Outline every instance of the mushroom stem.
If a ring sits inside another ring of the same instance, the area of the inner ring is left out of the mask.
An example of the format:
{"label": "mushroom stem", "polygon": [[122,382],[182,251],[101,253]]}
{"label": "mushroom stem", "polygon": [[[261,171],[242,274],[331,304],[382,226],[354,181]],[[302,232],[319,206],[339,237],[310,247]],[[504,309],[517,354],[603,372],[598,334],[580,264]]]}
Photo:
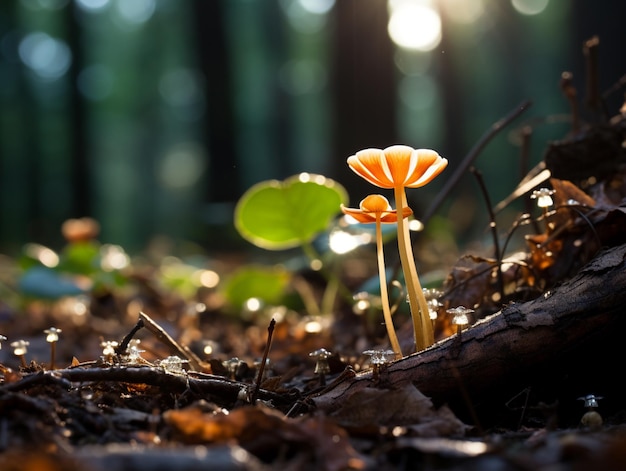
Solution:
{"label": "mushroom stem", "polygon": [[[397,220],[398,232],[398,247],[406,285],[413,324],[415,341],[416,351],[421,351],[434,343],[434,336],[427,303],[418,277],[414,259],[408,225],[403,217],[399,216]],[[397,186],[393,189],[397,207],[396,209],[399,215],[403,215],[403,209],[408,206],[407,202],[406,193],[403,186]]]}
{"label": "mushroom stem", "polygon": [[400,345],[394,327],[389,302],[386,277],[381,225],[380,214],[377,212],[376,219],[376,239],[379,277],[383,314],[386,328],[392,349],[397,360],[403,357]]}
{"label": "mushroom stem", "polygon": [[50,370],[54,370],[55,368],[56,347],[56,342],[51,342],[50,347]]}

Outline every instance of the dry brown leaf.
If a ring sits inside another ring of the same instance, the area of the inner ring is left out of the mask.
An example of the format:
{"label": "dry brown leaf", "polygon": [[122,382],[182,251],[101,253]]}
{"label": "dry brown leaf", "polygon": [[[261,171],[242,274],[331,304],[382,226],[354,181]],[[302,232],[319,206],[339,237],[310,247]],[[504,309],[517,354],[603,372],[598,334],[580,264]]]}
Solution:
{"label": "dry brown leaf", "polygon": [[332,414],[337,423],[345,427],[370,429],[376,427],[409,426],[421,436],[463,435],[468,428],[446,407],[435,410],[432,401],[410,383],[402,388],[394,389],[365,388],[355,392],[341,408]]}
{"label": "dry brown leaf", "polygon": [[206,413],[195,405],[182,410],[172,410],[164,413],[164,421],[171,426],[180,440],[189,444],[214,443],[236,443],[257,456],[266,456],[284,451],[286,446],[306,455],[320,465],[320,469],[333,471],[363,469],[365,465],[364,459],[356,452],[350,443],[347,432],[326,417],[308,417],[300,419],[289,419],[278,412],[263,406],[245,406],[234,410],[228,414],[216,413]]}

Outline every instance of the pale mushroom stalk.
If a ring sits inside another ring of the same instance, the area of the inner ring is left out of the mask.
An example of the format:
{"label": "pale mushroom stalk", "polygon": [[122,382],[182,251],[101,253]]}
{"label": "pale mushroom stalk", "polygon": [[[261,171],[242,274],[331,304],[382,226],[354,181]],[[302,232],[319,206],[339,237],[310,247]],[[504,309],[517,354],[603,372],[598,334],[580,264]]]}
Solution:
{"label": "pale mushroom stalk", "polygon": [[376,213],[376,236],[377,254],[382,306],[384,319],[387,332],[393,352],[397,360],[403,357],[399,341],[394,328],[389,301],[386,277],[384,256],[380,213]]}
{"label": "pale mushroom stalk", "polygon": [[[398,231],[398,245],[401,263],[403,269],[413,324],[416,350],[421,351],[434,343],[434,335],[427,304],[418,276],[413,254],[408,224],[407,224],[403,217],[398,217],[397,221]],[[404,208],[408,206],[405,190],[403,186],[394,186],[394,194],[398,213],[402,214]]]}
{"label": "pale mushroom stalk", "polygon": [[[381,195],[372,194],[361,201],[359,209],[347,208],[342,205],[341,208],[344,213],[350,215],[358,221],[364,223],[374,223],[376,230],[376,238],[377,256],[379,279],[384,320],[390,343],[393,349],[393,353],[397,359],[403,358],[399,342],[393,325],[386,278],[383,245],[382,231],[381,227],[382,223],[397,223],[398,215],[397,211],[392,209],[387,199]],[[402,212],[400,217],[404,217],[411,214],[410,208],[406,208],[406,210]]]}

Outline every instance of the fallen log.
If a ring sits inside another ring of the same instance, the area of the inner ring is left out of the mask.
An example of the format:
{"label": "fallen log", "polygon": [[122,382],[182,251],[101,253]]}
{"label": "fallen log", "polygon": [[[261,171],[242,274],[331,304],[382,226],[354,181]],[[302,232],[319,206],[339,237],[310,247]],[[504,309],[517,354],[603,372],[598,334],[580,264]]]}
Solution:
{"label": "fallen log", "polygon": [[478,322],[462,332],[437,343],[428,349],[396,361],[384,368],[375,379],[369,371],[345,377],[312,399],[318,408],[328,411],[338,410],[356,391],[372,386],[393,388],[412,383],[436,403],[454,404],[470,417],[476,419],[483,403],[492,414],[502,410],[506,402],[525,388],[536,391],[537,400],[575,404],[584,412],[579,396],[591,393],[604,395],[616,407],[620,407],[623,394],[621,383],[622,368],[615,356],[622,353],[626,317],[623,312],[626,299],[626,244],[602,251],[574,277],[532,301],[508,305],[498,312]]}

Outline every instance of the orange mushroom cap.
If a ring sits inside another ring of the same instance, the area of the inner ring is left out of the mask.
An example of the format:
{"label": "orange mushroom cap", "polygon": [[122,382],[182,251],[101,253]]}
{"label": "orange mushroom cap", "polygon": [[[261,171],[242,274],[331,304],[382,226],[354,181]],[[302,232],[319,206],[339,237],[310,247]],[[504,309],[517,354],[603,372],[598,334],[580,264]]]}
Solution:
{"label": "orange mushroom cap", "polygon": [[448,163],[447,159],[441,157],[436,151],[428,149],[416,149],[403,145],[395,145],[382,150],[373,148],[362,150],[351,156],[347,160],[348,165],[353,171],[373,185],[383,188],[394,188],[398,186],[416,188],[426,185],[444,170]]}
{"label": "orange mushroom cap", "polygon": [[[374,223],[378,220],[382,223],[393,223],[397,222],[397,211],[392,209],[388,201],[384,196],[376,194],[372,194],[363,199],[360,203],[359,209],[346,207],[341,204],[341,209],[344,214],[349,215],[361,223]],[[406,206],[403,210],[403,217],[407,217],[412,214],[412,210]]]}

